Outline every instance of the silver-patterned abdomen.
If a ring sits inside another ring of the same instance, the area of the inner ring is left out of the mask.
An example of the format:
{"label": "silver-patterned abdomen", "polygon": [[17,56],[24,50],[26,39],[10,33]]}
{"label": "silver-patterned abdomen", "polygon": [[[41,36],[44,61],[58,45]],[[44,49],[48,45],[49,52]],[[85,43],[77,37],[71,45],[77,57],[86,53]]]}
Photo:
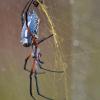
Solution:
{"label": "silver-patterned abdomen", "polygon": [[[39,23],[40,21],[36,13],[34,12],[36,11],[32,11],[32,12],[28,14],[28,25],[30,29],[31,34],[37,38],[38,38],[39,32]],[[22,29],[21,36],[21,44],[22,42],[23,46],[28,47],[32,44],[32,35],[31,37],[27,30],[26,26],[26,22],[25,22]]]}

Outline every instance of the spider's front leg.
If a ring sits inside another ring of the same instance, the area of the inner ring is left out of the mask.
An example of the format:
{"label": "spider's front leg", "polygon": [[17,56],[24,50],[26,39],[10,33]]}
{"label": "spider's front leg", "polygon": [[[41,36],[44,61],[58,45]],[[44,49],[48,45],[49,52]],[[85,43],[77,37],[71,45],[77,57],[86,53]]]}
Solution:
{"label": "spider's front leg", "polygon": [[25,14],[28,10],[26,9],[29,9],[30,4],[31,6],[32,0],[28,0],[28,1],[23,9],[21,13],[21,19],[22,27],[23,27],[25,20]]}

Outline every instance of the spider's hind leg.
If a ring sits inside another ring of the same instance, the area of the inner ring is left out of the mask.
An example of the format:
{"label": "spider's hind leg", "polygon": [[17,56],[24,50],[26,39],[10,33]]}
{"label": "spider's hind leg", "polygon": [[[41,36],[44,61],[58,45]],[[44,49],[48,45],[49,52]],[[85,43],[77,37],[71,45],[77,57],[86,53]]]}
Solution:
{"label": "spider's hind leg", "polygon": [[31,71],[29,76],[30,80],[30,96],[35,100],[37,99],[33,96],[32,89],[32,79],[33,71]]}
{"label": "spider's hind leg", "polygon": [[50,98],[45,96],[40,93],[39,88],[38,82],[37,73],[35,71],[34,78],[35,76],[36,88],[38,95],[48,100],[54,100]]}

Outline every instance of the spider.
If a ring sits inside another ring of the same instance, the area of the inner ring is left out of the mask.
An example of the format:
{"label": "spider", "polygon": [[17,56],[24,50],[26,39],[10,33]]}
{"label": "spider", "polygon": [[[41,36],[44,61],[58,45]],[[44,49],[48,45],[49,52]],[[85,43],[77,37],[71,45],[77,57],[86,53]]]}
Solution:
{"label": "spider", "polygon": [[[21,14],[22,29],[21,36],[21,43],[22,43],[24,47],[30,47],[31,45],[32,49],[32,53],[31,53],[26,57],[24,65],[24,70],[30,73],[29,77],[30,79],[30,94],[33,99],[35,100],[37,99],[33,96],[32,89],[32,76],[34,76],[36,84],[36,86],[37,94],[42,97],[48,100],[54,100],[50,98],[48,98],[48,97],[41,94],[39,90],[38,79],[38,68],[42,69],[43,70],[51,72],[61,73],[64,71],[56,71],[44,68],[42,66],[44,62],[40,60],[41,56],[40,50],[39,48],[39,44],[53,36],[53,34],[50,35],[41,39],[38,38],[38,36],[39,22],[40,22],[38,17],[35,11],[33,10],[34,11],[29,11],[29,9],[32,3],[36,9],[39,5],[39,3],[43,3],[43,1],[38,2],[35,0],[29,0],[25,6]],[[28,70],[26,67],[28,61],[31,56],[33,59],[31,70]]]}

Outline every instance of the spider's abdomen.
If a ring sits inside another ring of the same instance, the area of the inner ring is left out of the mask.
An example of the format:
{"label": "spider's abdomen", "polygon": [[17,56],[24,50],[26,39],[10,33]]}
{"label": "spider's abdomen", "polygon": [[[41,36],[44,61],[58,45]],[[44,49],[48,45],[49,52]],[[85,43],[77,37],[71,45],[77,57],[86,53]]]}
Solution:
{"label": "spider's abdomen", "polygon": [[[39,30],[39,19],[36,13],[34,11],[28,14],[28,25],[30,29],[30,32],[37,38],[38,38]],[[28,32],[26,26],[26,22],[25,22],[22,29],[21,36],[21,44],[22,42],[23,46],[28,47],[32,44],[32,38]]]}

